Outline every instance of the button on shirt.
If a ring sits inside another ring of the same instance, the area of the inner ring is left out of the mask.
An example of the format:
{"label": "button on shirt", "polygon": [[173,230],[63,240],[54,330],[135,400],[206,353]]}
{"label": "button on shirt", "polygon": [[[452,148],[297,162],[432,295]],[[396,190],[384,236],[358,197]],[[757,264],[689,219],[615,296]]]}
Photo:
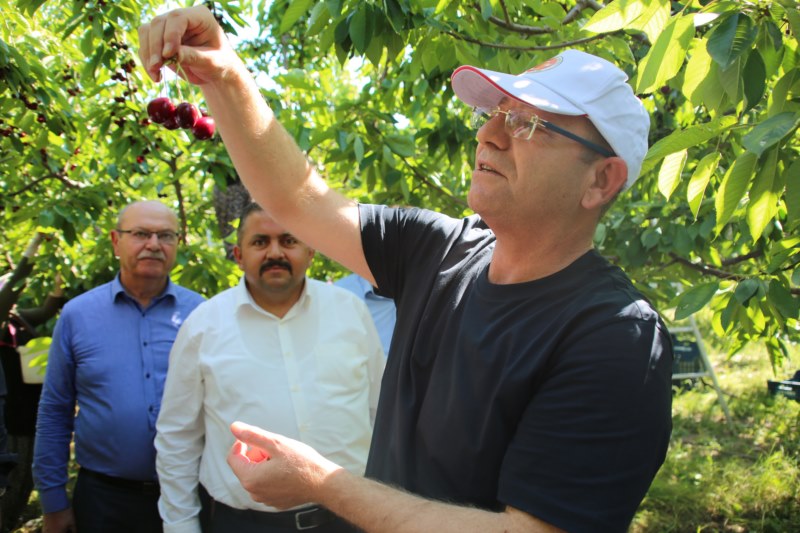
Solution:
{"label": "button on shirt", "polygon": [[228,426],[236,419],[305,442],[334,462],[359,475],[363,474],[371,439],[372,425],[385,358],[366,305],[349,291],[308,278],[300,298],[282,319],[264,310],[253,301],[242,278],[240,285],[219,294],[197,308],[181,329],[170,356],[170,365],[156,439],[157,465],[161,486],[160,509],[166,532],[200,531],[197,513],[201,510],[196,488],[199,480],[214,499],[235,508],[275,512],[274,508],[253,501],[225,462],[234,440]]}
{"label": "button on shirt", "polygon": [[70,507],[65,486],[68,477],[69,445],[74,431],[76,462],[86,468],[112,476],[135,480],[156,480],[155,453],[153,442],[167,368],[169,351],[183,321],[196,306],[204,300],[201,295],[169,282],[164,292],[143,310],[138,302],[126,293],[117,276],[114,280],[79,296],[66,304],[55,327],[38,414],[33,473],[44,512],[55,512]]}

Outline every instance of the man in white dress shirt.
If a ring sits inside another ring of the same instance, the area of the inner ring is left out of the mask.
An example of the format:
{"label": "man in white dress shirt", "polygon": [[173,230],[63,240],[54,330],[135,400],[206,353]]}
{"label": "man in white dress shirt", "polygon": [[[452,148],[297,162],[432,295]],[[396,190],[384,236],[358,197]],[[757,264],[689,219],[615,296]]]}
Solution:
{"label": "man in white dress shirt", "polygon": [[159,508],[166,532],[282,532],[307,529],[316,533],[333,533],[357,531],[349,524],[312,502],[285,512],[253,501],[226,463],[226,456],[234,441],[228,427],[233,420],[241,420],[287,434],[310,445],[354,473],[364,474],[384,362],[383,349],[365,303],[347,290],[305,277],[315,251],[289,234],[255,203],[245,208],[240,221],[234,255],[244,274],[240,283],[199,306],[181,327],[170,355],[170,364],[156,432],[157,469],[161,485]]}

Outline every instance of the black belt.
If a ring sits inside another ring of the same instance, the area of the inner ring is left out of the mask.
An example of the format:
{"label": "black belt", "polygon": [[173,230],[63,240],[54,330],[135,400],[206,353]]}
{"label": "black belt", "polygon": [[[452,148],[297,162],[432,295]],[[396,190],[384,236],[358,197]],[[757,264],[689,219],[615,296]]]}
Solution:
{"label": "black belt", "polygon": [[297,530],[309,530],[334,521],[337,517],[334,513],[323,507],[310,507],[293,511],[273,512],[259,511],[247,509],[236,509],[216,500],[210,498],[211,513],[219,512],[219,507],[230,513],[246,517],[248,521],[265,526],[288,528],[293,528]]}
{"label": "black belt", "polygon": [[112,476],[81,467],[78,473],[88,476],[112,486],[118,487],[148,495],[156,495],[160,494],[160,489],[158,481],[149,481],[131,480]]}

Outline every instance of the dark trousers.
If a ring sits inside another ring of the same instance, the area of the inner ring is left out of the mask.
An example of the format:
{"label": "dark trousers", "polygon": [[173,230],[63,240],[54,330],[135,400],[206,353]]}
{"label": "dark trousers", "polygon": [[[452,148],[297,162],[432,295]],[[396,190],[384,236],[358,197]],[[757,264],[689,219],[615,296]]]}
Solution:
{"label": "dark trousers", "polygon": [[[286,533],[294,531],[306,531],[310,533],[359,533],[361,530],[342,519],[331,513],[331,520],[316,526],[311,526],[306,521],[306,515],[302,515],[295,521],[296,512],[287,511],[278,513],[261,512],[252,510],[241,510],[230,507],[211,498],[202,485],[200,485],[199,492],[202,508],[200,515],[201,526],[203,533]],[[288,522],[285,524],[276,524],[276,522]],[[323,509],[322,513],[330,513]]]}
{"label": "dark trousers", "polygon": [[162,533],[162,524],[157,505],[160,493],[155,483],[148,484],[111,478],[80,469],[73,494],[73,508],[75,515],[77,530],[82,533]]}

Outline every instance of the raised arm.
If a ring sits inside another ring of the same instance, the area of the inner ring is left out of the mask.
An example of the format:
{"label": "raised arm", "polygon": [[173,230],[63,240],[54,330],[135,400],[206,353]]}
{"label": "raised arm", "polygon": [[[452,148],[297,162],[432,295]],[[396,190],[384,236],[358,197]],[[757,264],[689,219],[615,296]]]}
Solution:
{"label": "raised arm", "polygon": [[254,199],[277,221],[304,242],[373,282],[361,247],[358,208],[355,202],[330,189],[291,137],[279,123],[261,95],[255,81],[233,49],[210,11],[204,5],[178,9],[156,17],[139,28],[140,44],[139,56],[149,75],[156,81],[160,80],[162,67],[166,64],[174,69],[177,63],[188,81],[200,87],[239,175]]}

